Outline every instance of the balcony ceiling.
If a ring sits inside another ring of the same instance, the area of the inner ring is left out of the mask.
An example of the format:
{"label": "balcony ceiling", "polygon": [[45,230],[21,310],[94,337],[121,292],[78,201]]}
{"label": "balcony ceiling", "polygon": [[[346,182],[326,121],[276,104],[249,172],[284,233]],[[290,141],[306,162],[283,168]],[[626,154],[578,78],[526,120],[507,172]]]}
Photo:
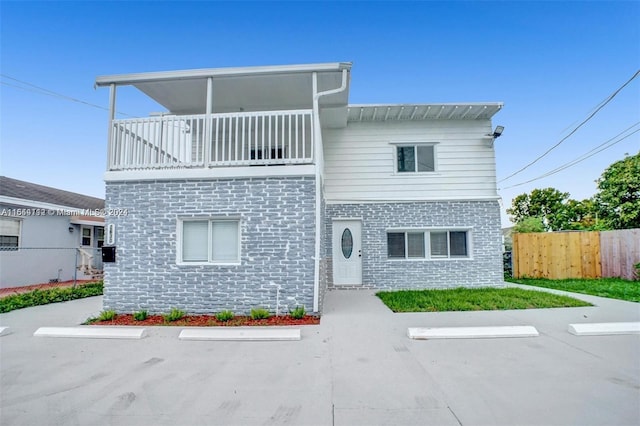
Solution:
{"label": "balcony ceiling", "polygon": [[[96,81],[97,86],[118,85],[132,85],[163,106],[172,114],[200,114],[206,112],[207,78],[213,77],[213,113],[262,111],[312,108],[312,72],[318,72],[318,90],[322,91],[341,87],[342,69],[350,70],[351,63],[320,64],[265,67],[228,68],[121,75],[100,77]],[[320,98],[320,106],[326,108],[345,108],[348,102],[349,82],[346,90],[340,93]]]}

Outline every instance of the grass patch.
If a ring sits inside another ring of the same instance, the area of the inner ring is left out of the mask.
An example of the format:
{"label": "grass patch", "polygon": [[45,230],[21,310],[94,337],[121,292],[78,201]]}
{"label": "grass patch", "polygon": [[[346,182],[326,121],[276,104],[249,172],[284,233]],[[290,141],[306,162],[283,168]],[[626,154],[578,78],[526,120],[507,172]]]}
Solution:
{"label": "grass patch", "polygon": [[555,289],[604,297],[618,299],[635,302],[640,302],[640,281],[630,281],[619,278],[579,279],[566,279],[560,280],[538,279],[516,279],[512,278],[508,280],[515,283]]}
{"label": "grass patch", "polygon": [[79,285],[75,287],[59,288],[45,289],[43,290],[37,289],[27,293],[11,295],[0,299],[0,313],[4,313],[23,308],[48,304],[101,295],[103,294],[103,283],[101,282],[90,283]]}
{"label": "grass patch", "polygon": [[431,312],[454,311],[505,310],[592,306],[591,304],[572,298],[539,291],[533,291],[514,288],[505,288],[501,289],[489,288],[470,289],[466,288],[457,288],[444,290],[419,290],[381,291],[376,294],[393,312]]}

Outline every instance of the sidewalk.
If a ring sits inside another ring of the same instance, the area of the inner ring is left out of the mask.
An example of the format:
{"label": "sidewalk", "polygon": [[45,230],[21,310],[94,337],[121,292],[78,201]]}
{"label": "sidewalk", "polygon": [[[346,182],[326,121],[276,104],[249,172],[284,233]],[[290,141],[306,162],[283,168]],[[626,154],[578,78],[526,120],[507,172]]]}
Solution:
{"label": "sidewalk", "polygon": [[[261,424],[330,425],[633,425],[640,424],[640,335],[577,337],[566,332],[570,322],[640,321],[640,304],[578,294],[598,306],[539,310],[394,314],[370,291],[340,291],[328,292],[320,326],[303,326],[301,342],[216,342],[178,341],[179,327],[148,327],[149,337],[135,341],[37,338],[31,336],[39,326],[74,326],[101,310],[101,296],[0,314],[0,325],[11,327],[12,334],[0,337],[2,424],[183,425],[257,425]],[[533,338],[412,341],[406,337],[407,327],[478,326],[487,325],[534,325],[541,335]]]}

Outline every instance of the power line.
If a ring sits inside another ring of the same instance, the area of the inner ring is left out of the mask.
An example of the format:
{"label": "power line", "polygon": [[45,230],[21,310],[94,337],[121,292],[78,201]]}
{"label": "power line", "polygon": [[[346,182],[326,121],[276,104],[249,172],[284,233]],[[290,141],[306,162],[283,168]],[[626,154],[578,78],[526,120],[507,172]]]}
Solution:
{"label": "power line", "polygon": [[572,135],[598,113],[605,106],[622,90],[633,80],[640,74],[640,69],[635,74],[620,87],[615,91],[607,98],[585,119],[577,126],[566,136],[542,154],[532,161],[520,169],[505,178],[500,180],[499,182],[502,182],[520,173],[528,168],[543,158],[556,148]]}
{"label": "power line", "polygon": [[639,128],[621,138],[614,141],[614,140],[634,127],[638,126],[640,122],[638,122],[601,144],[586,153],[575,159],[537,177],[520,183],[501,188],[500,190],[513,188],[527,184],[537,180],[539,180],[557,173],[575,165],[619,143],[636,133],[640,132]]}
{"label": "power line", "polygon": [[[4,81],[0,82],[1,84],[23,90],[54,97],[82,104],[103,110],[109,111],[109,108],[99,105],[88,102],[52,91],[30,83],[25,81],[20,80],[12,77],[5,74],[0,74],[3,77],[17,82],[31,87],[31,88],[9,83]],[[126,113],[117,112],[117,114],[130,117],[136,117]]]}

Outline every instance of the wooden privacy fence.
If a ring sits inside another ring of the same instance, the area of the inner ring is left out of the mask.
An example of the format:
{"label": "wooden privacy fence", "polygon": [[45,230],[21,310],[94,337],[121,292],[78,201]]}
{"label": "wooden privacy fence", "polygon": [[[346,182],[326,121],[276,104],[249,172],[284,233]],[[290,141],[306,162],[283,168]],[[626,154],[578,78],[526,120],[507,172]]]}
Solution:
{"label": "wooden privacy fence", "polygon": [[640,229],[593,232],[580,231],[541,233],[513,233],[513,276],[517,278],[526,277],[555,279],[580,278],[620,277],[628,279],[635,279],[635,264],[640,263]]}

